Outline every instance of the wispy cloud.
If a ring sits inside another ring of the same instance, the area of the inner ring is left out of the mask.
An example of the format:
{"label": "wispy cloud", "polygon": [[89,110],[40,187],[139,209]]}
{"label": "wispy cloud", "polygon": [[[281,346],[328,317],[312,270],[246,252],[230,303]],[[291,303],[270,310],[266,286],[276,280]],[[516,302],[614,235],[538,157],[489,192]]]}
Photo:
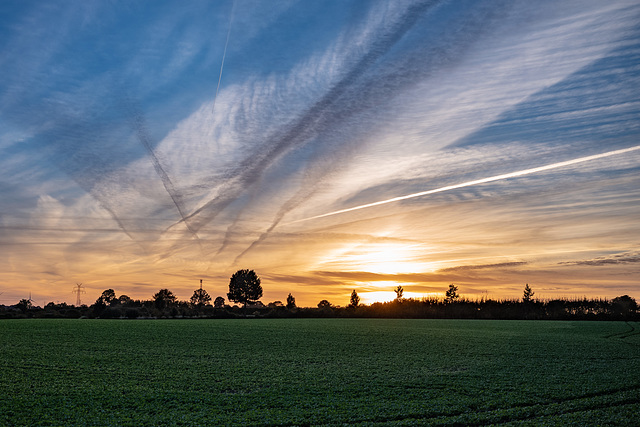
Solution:
{"label": "wispy cloud", "polygon": [[618,254],[607,256],[597,257],[593,259],[582,260],[565,262],[559,263],[562,264],[575,265],[596,266],[640,263],[640,252],[627,252],[629,253]]}
{"label": "wispy cloud", "polygon": [[[500,293],[520,292],[520,282],[530,277],[548,281],[548,287],[576,293],[588,267],[619,268],[614,285],[626,289],[638,238],[634,215],[640,200],[637,150],[577,163],[566,163],[637,146],[640,118],[637,25],[640,9],[635,1],[497,2],[450,2],[425,0],[315,3],[291,1],[263,2],[231,0],[217,3],[112,5],[104,3],[16,5],[0,27],[0,197],[0,244],[7,256],[0,260],[0,283],[23,282],[30,272],[38,272],[39,293],[72,282],[128,284],[134,292],[172,276],[186,293],[192,274],[222,279],[240,265],[259,270],[271,287],[268,299],[300,283],[301,303],[323,292],[338,297],[355,283],[397,281],[427,292],[453,280],[478,293],[486,282]],[[615,286],[599,275],[590,289],[609,289]]]}
{"label": "wispy cloud", "polygon": [[471,265],[452,267],[447,268],[440,270],[444,272],[455,271],[468,270],[489,269],[493,270],[498,269],[514,267],[522,266],[527,264],[527,262],[507,262],[503,263],[491,264],[475,265]]}

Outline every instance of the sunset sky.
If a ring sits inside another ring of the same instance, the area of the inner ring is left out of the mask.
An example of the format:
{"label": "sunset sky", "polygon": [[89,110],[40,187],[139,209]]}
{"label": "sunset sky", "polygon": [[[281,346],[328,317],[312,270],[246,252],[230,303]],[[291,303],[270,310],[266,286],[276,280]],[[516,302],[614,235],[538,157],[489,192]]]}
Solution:
{"label": "sunset sky", "polygon": [[230,274],[241,268],[254,269],[263,281],[264,303],[285,299],[292,292],[299,306],[314,306],[322,299],[344,306],[355,288],[365,303],[392,299],[398,283],[408,297],[441,296],[451,282],[468,298],[520,297],[527,282],[540,298],[640,296],[640,5],[639,1],[535,1],[301,0],[137,1],[18,1],[0,2],[0,304],[14,304],[31,293],[35,305],[74,300],[73,285],[84,284],[83,302],[91,304],[107,287],[136,299],[148,299],[161,288],[169,288],[182,300],[189,299],[201,280],[212,297],[226,296]]}

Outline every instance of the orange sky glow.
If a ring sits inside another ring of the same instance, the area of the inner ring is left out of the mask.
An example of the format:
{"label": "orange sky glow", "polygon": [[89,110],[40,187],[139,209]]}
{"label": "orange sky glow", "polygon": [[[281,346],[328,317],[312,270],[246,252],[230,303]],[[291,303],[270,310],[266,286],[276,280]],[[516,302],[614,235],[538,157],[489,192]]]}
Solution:
{"label": "orange sky glow", "polygon": [[307,2],[232,0],[196,3],[187,9],[178,3],[129,7],[105,2],[76,4],[14,1],[0,16],[0,238],[0,304],[10,305],[30,296],[35,304],[77,301],[72,288],[83,283],[82,303],[92,304],[106,288],[144,301],[164,287],[187,301],[201,282],[212,298],[227,297],[229,278],[238,269],[254,269],[263,281],[263,302],[284,301],[291,292],[299,306],[315,307],[321,299],[344,307],[355,289],[365,304],[392,300],[399,284],[408,298],[441,297],[451,283],[467,298],[520,298],[527,283],[539,299],[640,296],[640,4],[634,0],[545,2],[532,8],[530,1],[493,2],[351,1]]}

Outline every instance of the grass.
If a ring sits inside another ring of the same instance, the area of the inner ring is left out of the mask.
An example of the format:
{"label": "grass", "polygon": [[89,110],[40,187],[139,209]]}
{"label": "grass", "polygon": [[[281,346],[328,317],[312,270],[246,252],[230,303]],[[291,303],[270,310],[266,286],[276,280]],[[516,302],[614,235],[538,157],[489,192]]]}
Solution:
{"label": "grass", "polygon": [[0,425],[333,425],[347,423],[357,425],[407,425],[566,424],[637,425],[640,411],[640,324],[619,322],[329,319],[167,320],[148,321],[70,320],[32,320],[0,321]]}

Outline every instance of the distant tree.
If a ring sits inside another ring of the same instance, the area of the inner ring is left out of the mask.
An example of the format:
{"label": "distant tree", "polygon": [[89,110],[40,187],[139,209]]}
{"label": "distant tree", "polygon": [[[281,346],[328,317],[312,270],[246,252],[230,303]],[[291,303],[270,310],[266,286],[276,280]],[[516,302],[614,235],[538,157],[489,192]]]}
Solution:
{"label": "distant tree", "polygon": [[170,290],[166,289],[160,289],[157,293],[153,295],[154,306],[159,309],[163,309],[176,302],[177,298]]}
{"label": "distant tree", "polygon": [[281,301],[277,300],[278,301],[271,302],[267,304],[267,307],[274,308],[284,307],[284,305]]}
{"label": "distant tree", "polygon": [[445,293],[445,303],[451,303],[459,299],[458,288],[458,287],[453,284],[449,284],[449,288]]}
{"label": "distant tree", "polygon": [[219,296],[214,300],[214,307],[217,308],[224,308],[225,303],[225,299],[223,297]]}
{"label": "distant tree", "polygon": [[201,307],[210,303],[211,299],[210,295],[202,287],[202,280],[200,280],[200,288],[195,290],[190,300],[192,306]]}
{"label": "distant tree", "polygon": [[99,305],[111,305],[114,301],[117,302],[117,300],[115,292],[113,289],[107,289],[102,292],[102,293],[100,297],[96,300],[96,304]]}
{"label": "distant tree", "polygon": [[247,304],[258,301],[262,296],[263,292],[260,279],[253,270],[243,269],[236,272],[230,277],[229,290],[227,296],[230,301],[241,303],[246,307]]}
{"label": "distant tree", "polygon": [[210,295],[208,294],[206,290],[202,289],[199,289],[195,290],[190,300],[192,306],[194,306],[201,307],[210,303],[211,299]]}
{"label": "distant tree", "polygon": [[357,293],[356,290],[353,290],[351,294],[349,307],[353,307],[354,308],[358,307],[358,306],[360,302],[360,298]]}
{"label": "distant tree", "polygon": [[398,285],[394,290],[394,291],[396,294],[396,299],[397,301],[401,301],[403,298],[403,294],[404,290],[402,286],[400,285]]}
{"label": "distant tree", "polygon": [[522,301],[524,302],[522,303],[529,303],[533,301],[533,297],[534,293],[528,284],[526,284],[524,289]]}
{"label": "distant tree", "polygon": [[23,312],[25,312],[34,307],[33,306],[31,299],[22,299],[16,304],[17,308],[21,310]]}
{"label": "distant tree", "polygon": [[612,310],[615,315],[621,315],[626,318],[633,314],[637,313],[638,306],[636,300],[631,297],[627,295],[623,295],[615,298],[611,301]]}
{"label": "distant tree", "polygon": [[118,300],[119,304],[124,305],[125,305],[130,303],[134,301],[128,296],[123,294],[119,298],[118,296]]}
{"label": "distant tree", "polygon": [[332,305],[328,300],[324,299],[317,304],[318,309],[319,308],[331,308],[332,306]]}
{"label": "distant tree", "polygon": [[287,299],[286,308],[291,309],[295,308],[296,306],[295,298],[293,297],[291,293],[289,293],[287,297]]}
{"label": "distant tree", "polygon": [[548,317],[552,319],[561,319],[567,316],[566,301],[561,299],[554,299],[556,300],[547,301],[546,304],[545,309]]}

